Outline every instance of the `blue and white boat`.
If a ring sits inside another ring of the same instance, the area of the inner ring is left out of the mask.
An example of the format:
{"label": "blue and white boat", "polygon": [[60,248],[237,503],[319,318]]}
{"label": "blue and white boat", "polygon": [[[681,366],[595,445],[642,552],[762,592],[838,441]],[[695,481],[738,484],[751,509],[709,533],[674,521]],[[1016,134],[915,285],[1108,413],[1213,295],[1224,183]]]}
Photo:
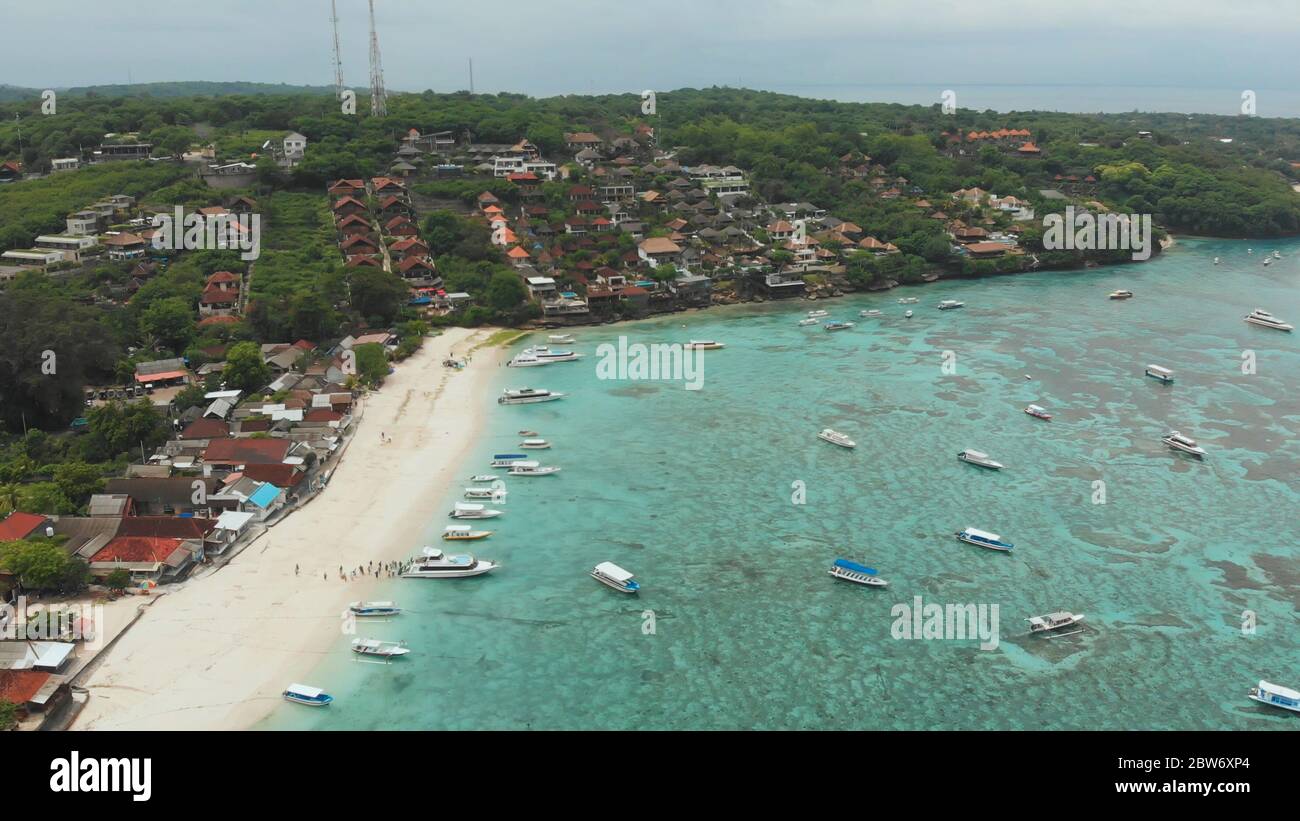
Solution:
{"label": "blue and white boat", "polygon": [[327,706],[334,700],[332,696],[315,687],[295,683],[290,685],[283,691],[282,696],[289,701],[310,706],[320,707]]}
{"label": "blue and white boat", "polygon": [[825,331],[838,331],[853,328],[855,323],[846,321],[832,321],[822,324]]}
{"label": "blue and white boat", "polygon": [[867,586],[884,587],[888,585],[887,581],[879,578],[877,570],[840,558],[835,560],[829,574],[839,579]]}
{"label": "blue and white boat", "polygon": [[639,585],[634,579],[632,573],[611,562],[601,562],[589,574],[598,581],[623,593],[637,593],[640,589]]}
{"label": "blue and white boat", "polygon": [[1250,690],[1249,694],[1250,698],[1264,704],[1300,713],[1300,693],[1295,690],[1270,683],[1261,679],[1257,687]]}
{"label": "blue and white boat", "polygon": [[999,535],[971,527],[967,528],[955,534],[958,539],[965,542],[990,549],[1001,551],[1011,551],[1015,545],[1003,540]]}
{"label": "blue and white boat", "polygon": [[358,601],[348,604],[349,613],[357,617],[379,617],[399,615],[402,610],[393,602],[387,601],[362,602]]}
{"label": "blue and white boat", "polygon": [[530,458],[527,454],[495,454],[489,467],[498,468],[509,467],[517,461],[526,460]]}

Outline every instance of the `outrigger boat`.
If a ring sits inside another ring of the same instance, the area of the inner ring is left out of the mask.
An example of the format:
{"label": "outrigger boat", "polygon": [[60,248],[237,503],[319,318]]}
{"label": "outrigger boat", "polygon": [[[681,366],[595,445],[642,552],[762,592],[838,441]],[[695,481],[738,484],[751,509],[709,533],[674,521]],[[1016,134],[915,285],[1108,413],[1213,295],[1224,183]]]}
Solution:
{"label": "outrigger boat", "polygon": [[357,617],[383,617],[401,614],[401,609],[393,602],[387,601],[362,602],[358,601],[348,604],[349,613]]}
{"label": "outrigger boat", "polygon": [[818,432],[818,438],[847,449],[852,449],[856,447],[855,441],[843,433],[828,428]]}
{"label": "outrigger boat", "polygon": [[971,449],[966,449],[958,454],[959,460],[966,462],[970,464],[994,470],[1002,470],[1004,465],[992,459],[985,453]]}
{"label": "outrigger boat", "polygon": [[725,348],[725,344],[719,342],[708,340],[701,341],[693,340],[684,345],[686,350],[715,350]]}
{"label": "outrigger boat", "polygon": [[282,693],[283,699],[296,703],[316,707],[328,706],[334,700],[332,696],[315,687],[295,683],[289,685]]}
{"label": "outrigger boat", "polygon": [[502,499],[507,495],[508,491],[504,488],[490,488],[479,487],[475,488],[466,488],[464,494],[464,498],[471,499],[484,499],[495,500]]}
{"label": "outrigger boat", "polygon": [[[527,459],[527,455],[523,454],[495,454],[489,467],[496,468],[507,468],[516,462]],[[491,481],[499,477],[491,476],[486,480]]]}
{"label": "outrigger boat", "polygon": [[638,592],[640,588],[639,584],[635,581],[632,573],[611,562],[601,562],[589,574],[598,581],[621,592],[634,594]]}
{"label": "outrigger boat", "polygon": [[1184,435],[1177,431],[1172,431],[1160,440],[1171,448],[1203,459],[1207,452],[1193,439]]}
{"label": "outrigger boat", "polygon": [[555,466],[543,466],[539,463],[534,461],[527,461],[514,463],[507,471],[507,475],[516,476],[542,476],[554,474],[560,472],[562,468]]}
{"label": "outrigger boat", "polygon": [[1249,697],[1261,703],[1295,712],[1300,712],[1300,693],[1295,690],[1270,683],[1261,679],[1256,687],[1249,690]]}
{"label": "outrigger boat", "polygon": [[497,563],[479,559],[469,554],[446,555],[439,548],[425,547],[421,557],[407,564],[399,575],[404,578],[464,578],[485,574],[499,567]]}
{"label": "outrigger boat", "polygon": [[829,574],[839,579],[867,586],[884,587],[888,585],[888,581],[878,578],[877,570],[840,558],[835,560]]}
{"label": "outrigger boat", "polygon": [[999,535],[974,528],[968,527],[962,531],[958,531],[955,535],[958,540],[993,550],[1008,552],[1013,549],[1014,545],[1003,540]]}
{"label": "outrigger boat", "polygon": [[411,653],[410,649],[406,647],[404,642],[386,641],[376,639],[359,637],[353,639],[351,643],[352,651],[360,655],[366,655],[382,657],[387,659],[401,656]]}
{"label": "outrigger boat", "polygon": [[471,477],[469,481],[474,482],[493,482],[499,479],[499,476],[492,474],[480,474]]}
{"label": "outrigger boat", "polygon": [[1045,408],[1035,404],[1031,404],[1024,409],[1025,413],[1039,419],[1049,421],[1053,418],[1052,414],[1048,413]]}
{"label": "outrigger boat", "polygon": [[492,535],[493,531],[475,530],[466,525],[452,525],[446,527],[442,535],[442,539],[450,541],[469,540],[478,540],[486,538]]}
{"label": "outrigger boat", "polygon": [[1168,384],[1174,382],[1173,372],[1169,369],[1156,365],[1147,365],[1145,372],[1146,376],[1151,377]]}
{"label": "outrigger boat", "polygon": [[547,440],[539,438],[526,439],[518,446],[522,449],[549,449],[551,446]]}
{"label": "outrigger boat", "polygon": [[495,518],[502,515],[502,511],[491,509],[487,509],[484,505],[467,503],[457,502],[452,510],[448,514],[451,518],[460,519],[480,519]]}
{"label": "outrigger boat", "polygon": [[[1081,614],[1074,614],[1067,611],[1059,611],[1040,616],[1031,617],[1026,619],[1030,626],[1031,633],[1048,633],[1076,625],[1083,621],[1085,617]],[[1058,636],[1073,635],[1082,630],[1073,633],[1055,634]],[[1053,638],[1049,634],[1047,638]]]}

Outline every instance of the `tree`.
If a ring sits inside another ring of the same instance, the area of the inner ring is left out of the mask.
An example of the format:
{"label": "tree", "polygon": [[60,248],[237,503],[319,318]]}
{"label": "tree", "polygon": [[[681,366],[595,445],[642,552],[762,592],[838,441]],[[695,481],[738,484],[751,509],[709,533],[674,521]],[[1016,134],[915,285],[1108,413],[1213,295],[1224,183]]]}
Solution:
{"label": "tree", "polygon": [[140,329],[163,346],[174,351],[183,350],[195,336],[195,322],[193,309],[185,299],[176,296],[152,302],[143,312],[140,319]]}
{"label": "tree", "polygon": [[512,271],[503,269],[495,272],[492,276],[485,293],[486,304],[498,313],[506,313],[512,310],[527,298],[527,291],[519,276]]}
{"label": "tree", "polygon": [[109,461],[140,446],[149,447],[156,446],[167,438],[168,432],[162,416],[146,401],[142,400],[134,403],[111,402],[93,409],[87,415],[87,435],[81,439],[84,453],[90,461]]}
{"label": "tree", "polygon": [[101,470],[97,466],[77,461],[57,465],[54,470],[54,481],[59,490],[70,502],[78,507],[86,503],[91,495],[101,492],[104,486]]}
{"label": "tree", "polygon": [[44,591],[73,592],[85,586],[88,576],[88,567],[84,561],[70,557],[61,545],[55,540],[42,537],[0,544],[0,566],[15,576],[24,588]]}
{"label": "tree", "polygon": [[259,390],[271,380],[270,368],[263,360],[260,347],[254,342],[240,342],[229,348],[226,358],[226,366],[222,373],[228,388],[249,391]]}
{"label": "tree", "polygon": [[389,366],[384,346],[376,343],[368,343],[356,346],[352,349],[356,359],[357,374],[363,382],[372,385],[379,385],[388,374]]}
{"label": "tree", "polygon": [[0,732],[7,731],[12,729],[17,726],[19,705],[9,701],[4,700],[0,700]]}
{"label": "tree", "polygon": [[130,583],[131,579],[129,571],[121,567],[110,572],[105,578],[104,583],[111,590],[122,592]]}
{"label": "tree", "polygon": [[352,306],[363,318],[379,320],[382,325],[390,322],[409,298],[408,288],[401,278],[394,274],[378,268],[355,268],[351,278],[351,298]]}

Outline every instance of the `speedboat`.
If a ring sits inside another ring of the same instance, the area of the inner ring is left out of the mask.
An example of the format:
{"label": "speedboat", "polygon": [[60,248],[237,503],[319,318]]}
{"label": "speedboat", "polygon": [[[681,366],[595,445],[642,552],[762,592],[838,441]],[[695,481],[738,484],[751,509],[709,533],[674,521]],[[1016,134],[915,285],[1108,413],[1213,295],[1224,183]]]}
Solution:
{"label": "speedboat", "polygon": [[497,568],[499,564],[489,561],[476,559],[473,555],[467,554],[446,555],[439,548],[425,547],[421,556],[408,564],[399,575],[404,578],[462,578],[485,574]]}
{"label": "speedboat", "polygon": [[856,447],[855,441],[843,433],[827,428],[818,433],[818,438],[844,448],[851,449]]}
{"label": "speedboat", "polygon": [[442,535],[442,539],[450,541],[467,540],[478,540],[486,538],[492,535],[493,531],[475,530],[467,525],[452,525],[446,527]]}
{"label": "speedboat", "polygon": [[639,584],[635,581],[632,573],[611,562],[601,562],[589,574],[598,581],[623,593],[637,593],[640,588]]}
{"label": "speedboat", "polygon": [[460,519],[480,519],[495,518],[502,515],[502,511],[485,508],[485,505],[457,502],[452,510],[448,514],[451,518]]}
{"label": "speedboat", "polygon": [[464,498],[474,499],[503,500],[508,492],[505,488],[487,487],[476,487],[474,488],[466,488],[464,494]]}
{"label": "speedboat", "polygon": [[1273,257],[1265,257],[1263,261],[1263,265],[1266,266],[1270,265],[1273,261]]}
{"label": "speedboat", "polygon": [[1145,371],[1145,375],[1156,379],[1165,383],[1171,383],[1174,381],[1173,372],[1169,369],[1156,365],[1148,365]]}
{"label": "speedboat", "polygon": [[936,306],[940,310],[950,310],[964,307],[964,302],[953,300],[943,300]]}
{"label": "speedboat", "polygon": [[517,462],[508,468],[507,475],[516,476],[542,476],[554,474],[560,472],[561,468],[554,466],[543,466],[534,461],[525,461],[521,462]]}
{"label": "speedboat", "polygon": [[536,358],[544,363],[576,361],[582,358],[584,355],[568,350],[553,350],[545,346],[535,346],[525,349],[522,355],[531,356]]}
{"label": "speedboat", "polygon": [[1203,457],[1207,454],[1203,448],[1199,446],[1195,440],[1182,434],[1177,431],[1172,431],[1160,440],[1173,449],[1199,457]]}
{"label": "speedboat", "polygon": [[539,435],[537,431],[529,430],[521,430],[517,432],[519,436],[528,437],[535,437]]}
{"label": "speedboat", "polygon": [[917,304],[919,301],[919,299],[915,297],[906,297],[898,299],[898,304]]}
{"label": "speedboat", "polygon": [[876,570],[841,558],[835,560],[828,574],[843,580],[867,586],[884,587],[888,585],[887,581],[879,578]]}
{"label": "speedboat", "polygon": [[1214,260],[1214,264],[1216,265],[1220,264],[1220,258],[1215,256]]}
{"label": "speedboat", "polygon": [[1004,465],[992,459],[985,453],[971,449],[966,449],[958,454],[958,459],[977,466],[995,470],[999,470],[1003,469]]}
{"label": "speedboat", "polygon": [[710,340],[692,340],[684,346],[686,350],[714,350],[721,349],[726,346],[722,343]]}
{"label": "speedboat", "polygon": [[575,338],[570,334],[560,334],[556,335],[548,335],[548,342],[554,344],[574,344]]}
{"label": "speedboat", "polygon": [[1261,679],[1256,687],[1249,690],[1249,697],[1261,703],[1271,706],[1278,707],[1300,713],[1300,693],[1295,690],[1270,683]]}
{"label": "speedboat", "polygon": [[904,312],[906,313],[904,314],[905,318],[912,318],[914,312],[910,309]]}
{"label": "speedboat", "polygon": [[1279,251],[1275,250],[1271,256],[1275,259],[1280,259],[1281,255]]}
{"label": "speedboat", "polygon": [[[495,454],[489,466],[493,468],[499,468],[508,467],[516,462],[527,458],[526,454]],[[488,476],[485,481],[494,481],[500,477],[494,476]]]}
{"label": "speedboat", "polygon": [[392,601],[380,601],[366,602],[358,601],[349,603],[348,609],[351,614],[357,617],[381,617],[397,615],[401,613],[401,609]]}
{"label": "speedboat", "polygon": [[522,449],[549,449],[551,446],[547,440],[539,438],[531,438],[524,441],[518,446]]}
{"label": "speedboat", "polygon": [[881,310],[872,309],[860,311],[859,316],[865,318],[875,318],[883,316]]}
{"label": "speedboat", "polygon": [[1132,298],[1134,295],[1132,291],[1128,290],[1117,290],[1109,293],[1109,298],[1113,300],[1123,300]]}
{"label": "speedboat", "polygon": [[519,389],[508,389],[504,391],[502,396],[498,398],[498,403],[506,405],[529,404],[553,401],[562,398],[565,394],[542,389],[523,388]]}
{"label": "speedboat", "polygon": [[536,367],[551,364],[550,360],[544,360],[537,356],[527,352],[522,352],[511,359],[507,364],[508,367]]}
{"label": "speedboat", "polygon": [[1252,324],[1284,331],[1289,332],[1293,330],[1294,326],[1279,319],[1268,312],[1261,309],[1255,309],[1252,313],[1244,317],[1245,321]]}
{"label": "speedboat", "polygon": [[820,320],[817,318],[810,317],[799,320],[797,324],[800,326],[807,326],[816,325],[820,324]]}
{"label": "speedboat", "polygon": [[481,483],[486,482],[494,482],[498,480],[499,476],[492,474],[479,474],[481,475],[476,475],[470,478],[470,482],[477,482]]}
{"label": "speedboat", "polygon": [[817,309],[816,310],[812,310],[807,313],[807,317],[816,319],[823,318],[829,316],[829,312],[825,310]]}
{"label": "speedboat", "polygon": [[290,685],[281,693],[284,699],[295,703],[318,707],[328,706],[333,701],[333,697],[319,688],[295,683]]}
{"label": "speedboat", "polygon": [[1037,418],[1050,421],[1053,418],[1051,414],[1047,412],[1045,408],[1035,404],[1031,404],[1024,409],[1025,413],[1034,417]]}
{"label": "speedboat", "polygon": [[838,331],[848,329],[854,326],[854,322],[842,321],[832,321],[824,323],[823,328],[827,331]]}
{"label": "speedboat", "polygon": [[994,550],[1008,552],[1012,550],[1014,545],[1005,541],[998,535],[970,527],[955,533],[956,538],[964,542]]}
{"label": "speedboat", "polygon": [[1081,614],[1075,614],[1065,611],[1059,611],[1040,616],[1031,617],[1025,620],[1030,624],[1031,633],[1041,633],[1054,631],[1075,625],[1083,621],[1085,617]]}
{"label": "speedboat", "polygon": [[352,651],[360,655],[367,655],[388,658],[398,657],[411,653],[410,649],[402,642],[377,640],[379,639],[357,637],[352,640],[351,645]]}

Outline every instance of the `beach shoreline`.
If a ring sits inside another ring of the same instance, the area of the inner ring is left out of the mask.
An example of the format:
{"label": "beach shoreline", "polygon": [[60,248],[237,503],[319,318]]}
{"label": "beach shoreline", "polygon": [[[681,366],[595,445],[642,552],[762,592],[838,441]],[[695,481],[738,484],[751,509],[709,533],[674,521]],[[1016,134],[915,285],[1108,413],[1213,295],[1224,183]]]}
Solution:
{"label": "beach shoreline", "polygon": [[[283,687],[306,677],[327,654],[338,651],[347,602],[366,599],[386,576],[369,575],[346,581],[339,577],[356,568],[397,561],[416,553],[428,516],[411,514],[444,495],[480,434],[491,388],[506,354],[503,345],[486,346],[496,328],[449,328],[397,367],[381,390],[368,396],[346,453],[334,467],[326,490],[302,509],[293,512],[217,571],[186,581],[158,598],[149,611],[97,664],[84,686],[91,696],[70,729],[223,730],[252,728],[280,704]],[[447,358],[469,359],[466,369],[455,370],[442,365]]]}

